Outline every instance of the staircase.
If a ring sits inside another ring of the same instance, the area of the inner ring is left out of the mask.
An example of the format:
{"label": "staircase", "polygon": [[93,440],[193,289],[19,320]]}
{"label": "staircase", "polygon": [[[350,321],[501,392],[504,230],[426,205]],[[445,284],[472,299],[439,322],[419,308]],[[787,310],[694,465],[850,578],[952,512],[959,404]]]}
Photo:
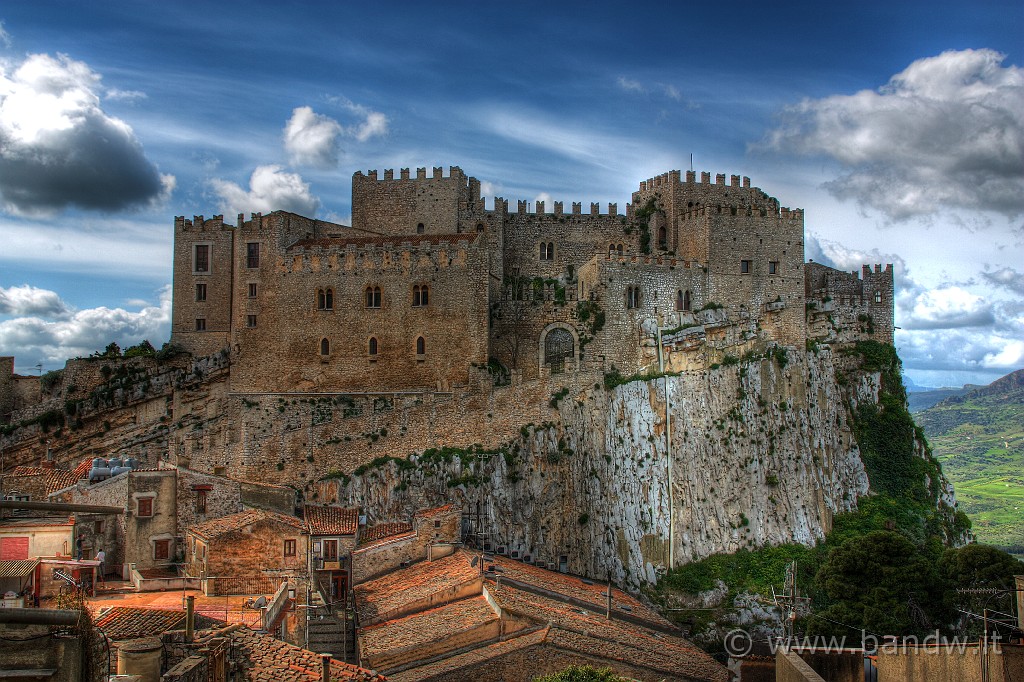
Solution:
{"label": "staircase", "polygon": [[343,604],[339,603],[332,605],[325,603],[318,590],[313,590],[311,608],[308,609],[307,634],[307,649],[319,653],[329,653],[337,660],[352,663],[356,662],[354,627],[350,610],[341,608]]}

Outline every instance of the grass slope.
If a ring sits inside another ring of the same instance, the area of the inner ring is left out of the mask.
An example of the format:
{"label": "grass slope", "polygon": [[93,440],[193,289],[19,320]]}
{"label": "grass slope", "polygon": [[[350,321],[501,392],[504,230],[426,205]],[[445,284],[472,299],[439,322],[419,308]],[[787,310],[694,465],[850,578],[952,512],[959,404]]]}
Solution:
{"label": "grass slope", "polygon": [[970,516],[977,541],[1002,547],[1016,554],[1024,554],[1024,370],[1019,370],[985,387],[946,400],[915,415],[917,423],[922,426],[934,453],[938,458],[946,475],[954,484],[960,508]]}

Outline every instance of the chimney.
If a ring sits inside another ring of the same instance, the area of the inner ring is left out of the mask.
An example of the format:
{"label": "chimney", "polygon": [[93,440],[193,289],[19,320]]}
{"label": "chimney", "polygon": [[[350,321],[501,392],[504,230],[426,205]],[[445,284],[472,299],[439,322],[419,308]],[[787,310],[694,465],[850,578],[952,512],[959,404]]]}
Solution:
{"label": "chimney", "polygon": [[321,653],[322,671],[322,682],[330,682],[331,676],[330,672],[331,670],[331,653]]}
{"label": "chimney", "polygon": [[186,615],[186,642],[193,642],[195,621],[194,617],[195,613],[194,609],[195,605],[195,597],[191,595],[187,596]]}

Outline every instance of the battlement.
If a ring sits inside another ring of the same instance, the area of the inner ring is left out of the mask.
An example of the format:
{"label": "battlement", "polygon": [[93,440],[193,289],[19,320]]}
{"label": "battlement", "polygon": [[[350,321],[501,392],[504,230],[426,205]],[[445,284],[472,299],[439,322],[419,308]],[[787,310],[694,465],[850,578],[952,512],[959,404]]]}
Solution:
{"label": "battlement", "polygon": [[[531,202],[524,200],[518,200],[517,214],[522,215],[531,215],[560,217],[566,215],[564,211],[564,202],[560,201],[553,202],[553,211],[549,213],[546,210],[546,201],[537,201],[533,207],[530,206]],[[600,213],[600,204],[596,202],[590,202],[590,210],[588,214],[582,214],[582,202],[571,202],[571,215],[577,216],[588,215],[592,217],[620,217],[617,203],[607,203],[608,208],[606,213]],[[504,200],[504,207],[507,212],[508,202]],[[627,213],[631,205],[627,204]]]}
{"label": "battlement", "polygon": [[215,215],[208,219],[201,215],[194,215],[191,221],[184,216],[175,216],[174,221],[174,228],[176,232],[187,231],[195,229],[202,230],[218,230],[233,227],[224,224],[223,215]]}
{"label": "battlement", "polygon": [[[643,192],[673,185],[683,184],[681,171],[673,170],[640,182],[638,191]],[[687,171],[685,177],[685,184],[692,184],[711,185],[711,172],[701,172],[700,183],[697,182],[695,171]],[[751,182],[749,177],[736,175],[731,175],[729,187],[751,189]],[[714,186],[726,187],[726,175],[722,173],[717,173]]]}
{"label": "battlement", "polygon": [[[455,179],[465,181],[469,179],[459,166],[449,166],[448,175],[444,175],[444,167],[432,167],[432,175],[428,178],[426,167],[416,168],[416,178],[410,178],[410,168],[400,168],[398,181],[409,181],[449,179]],[[356,171],[353,175],[353,181],[362,180],[380,182],[395,181],[394,169],[384,169],[382,178],[378,178],[378,170],[372,169],[365,174],[361,171]]]}

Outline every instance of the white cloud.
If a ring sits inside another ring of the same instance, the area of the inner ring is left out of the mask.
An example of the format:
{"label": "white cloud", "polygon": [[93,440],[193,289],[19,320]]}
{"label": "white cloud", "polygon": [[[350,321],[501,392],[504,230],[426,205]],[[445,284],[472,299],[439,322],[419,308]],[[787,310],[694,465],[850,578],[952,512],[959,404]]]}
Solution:
{"label": "white cloud", "polygon": [[946,286],[917,293],[902,312],[899,325],[907,329],[933,330],[966,327],[990,327],[996,322],[991,303],[987,302],[981,297],[956,286]]}
{"label": "white cloud", "polygon": [[875,208],[893,220],[932,215],[950,209],[994,211],[1013,218],[1024,212],[1024,68],[1001,65],[1005,56],[988,49],[944,52],[938,56],[917,60],[876,91],[865,90],[852,95],[836,95],[817,100],[808,99],[783,111],[778,127],[760,144],[768,149],[833,158],[842,166],[844,174],[824,186],[835,196]]}
{"label": "white cloud", "polygon": [[0,346],[6,353],[14,355],[20,366],[26,366],[39,362],[50,368],[61,366],[67,358],[86,356],[114,341],[123,348],[148,339],[158,348],[169,338],[171,309],[171,290],[169,284],[161,290],[159,304],[145,305],[135,312],[119,308],[101,307],[76,311],[58,320],[47,320],[37,316],[26,316],[0,321]]}
{"label": "white cloud", "polygon": [[30,316],[36,315],[48,318],[64,318],[71,314],[72,310],[55,292],[25,284],[25,285],[6,288],[0,287],[0,315]]}
{"label": "white cloud", "polygon": [[8,211],[27,215],[48,214],[71,205],[89,209],[113,211],[164,199],[174,188],[174,176],[161,175],[147,158],[131,127],[125,121],[105,114],[99,102],[100,77],[84,63],[62,55],[35,54],[28,57],[9,75],[0,64],[0,190]]}
{"label": "white cloud", "polygon": [[362,118],[361,122],[345,127],[345,133],[360,142],[365,142],[373,137],[386,135],[389,130],[389,120],[383,113],[372,110],[364,105],[358,104],[343,96],[329,98],[332,103],[339,104],[350,112]]}
{"label": "white cloud", "polygon": [[983,279],[996,286],[1017,294],[1024,295],[1024,274],[1011,267],[1003,267],[995,270],[991,270],[986,266],[986,270],[981,273]]}
{"label": "white cloud", "polygon": [[111,100],[132,101],[141,99],[145,99],[148,97],[146,93],[138,90],[123,90],[114,88],[106,90],[106,98]]}
{"label": "white cloud", "polygon": [[10,34],[6,31],[2,21],[0,21],[0,43],[9,48],[11,44]]}
{"label": "white cloud", "polygon": [[645,92],[645,89],[639,81],[620,76],[617,80],[617,84],[623,91],[641,93]]}
{"label": "white cloud", "polygon": [[342,126],[332,118],[317,114],[308,106],[295,108],[284,130],[284,146],[294,164],[329,168],[337,166],[340,152],[339,138],[343,131]]}
{"label": "white cloud", "polygon": [[673,85],[669,84],[664,86],[664,91],[666,96],[676,101],[682,101],[682,93]]}
{"label": "white cloud", "polygon": [[286,172],[278,165],[265,165],[256,167],[251,176],[248,191],[232,182],[221,179],[211,179],[210,185],[215,194],[219,197],[221,210],[226,215],[255,212],[270,212],[276,210],[285,210],[308,216],[314,216],[320,205],[319,199],[311,194],[309,184],[304,181],[299,174]]}

